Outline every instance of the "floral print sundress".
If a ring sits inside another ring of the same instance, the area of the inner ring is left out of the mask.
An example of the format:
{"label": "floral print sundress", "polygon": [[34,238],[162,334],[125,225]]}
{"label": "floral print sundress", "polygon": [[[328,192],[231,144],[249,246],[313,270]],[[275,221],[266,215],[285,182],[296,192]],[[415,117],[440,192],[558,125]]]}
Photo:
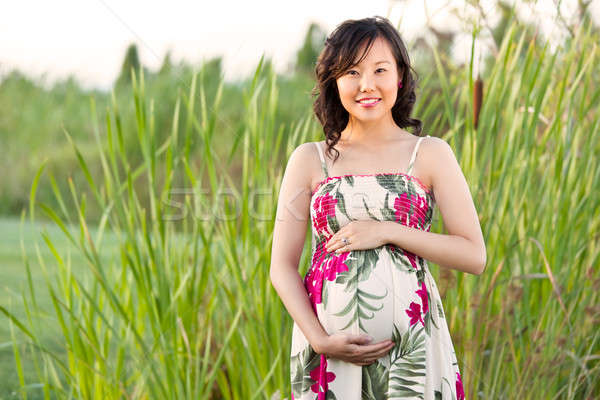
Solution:
{"label": "floral print sundress", "polygon": [[312,228],[312,250],[311,265],[303,279],[312,307],[327,334],[339,332],[370,335],[375,343],[390,338],[396,343],[387,355],[366,366],[361,366],[316,353],[294,321],[290,356],[291,399],[296,400],[377,400],[390,399],[461,400],[465,399],[460,372],[437,286],[428,269],[427,260],[390,243],[374,249],[347,251],[339,254],[327,253],[324,247],[328,239],[343,226],[354,220],[394,221],[409,227],[429,231],[435,202],[433,192],[410,173],[420,144],[425,137],[419,137],[411,156],[407,172],[358,175],[329,176],[320,143],[315,142],[325,176],[312,195],[310,205]]}

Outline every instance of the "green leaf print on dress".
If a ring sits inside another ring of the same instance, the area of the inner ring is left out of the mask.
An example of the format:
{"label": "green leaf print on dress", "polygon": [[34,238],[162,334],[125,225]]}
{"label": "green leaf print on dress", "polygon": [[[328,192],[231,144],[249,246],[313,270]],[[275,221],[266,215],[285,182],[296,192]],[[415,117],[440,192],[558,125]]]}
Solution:
{"label": "green leaf print on dress", "polygon": [[346,175],[345,177],[344,175],[344,179],[348,184],[349,185],[353,187],[354,185],[354,177],[350,175]]}
{"label": "green leaf print on dress", "polygon": [[424,329],[422,325],[417,324],[411,325],[407,331],[402,335],[394,323],[393,340],[396,344],[392,349],[390,355],[390,382],[388,392],[388,397],[399,398],[416,398],[423,399],[424,387],[426,372],[426,354]]}
{"label": "green leaf print on dress", "polygon": [[403,272],[414,273],[417,271],[415,267],[414,262],[410,257],[410,253],[396,246],[392,245],[387,245],[389,252],[390,257],[393,263],[398,269],[398,270]]}
{"label": "green leaf print on dress", "polygon": [[342,213],[350,220],[352,220],[351,219],[346,210],[346,205],[344,197],[342,193],[336,190],[335,194],[335,198],[337,201],[337,206]]}
{"label": "green leaf print on dress", "polygon": [[386,394],[388,386],[389,372],[385,365],[378,361],[375,362],[362,368],[362,400],[377,400],[386,398]]}
{"label": "green leaf print on dress", "polygon": [[378,184],[389,192],[393,193],[398,194],[409,191],[409,184],[404,180],[393,179],[396,177],[386,174],[376,176],[376,180]]}
{"label": "green leaf print on dress", "polygon": [[364,208],[368,216],[373,220],[380,221],[380,219],[375,216],[371,211],[368,206],[364,198],[362,199]]}
{"label": "green leaf print on dress", "polygon": [[312,346],[308,345],[303,351],[299,352],[296,356],[291,356],[290,365],[292,373],[292,378],[291,385],[293,394],[295,398],[300,398],[302,394],[310,391],[312,386],[317,382],[313,379],[312,379],[309,372],[320,366],[320,355],[313,350]]}
{"label": "green leaf print on dress", "polygon": [[[359,281],[365,281],[369,279],[376,265],[379,258],[378,252],[374,249],[353,251],[352,255],[345,260],[348,270],[339,274],[336,279],[336,284],[345,284],[344,292],[355,293],[355,296],[351,296],[350,301],[345,305],[343,309],[333,314],[334,315],[340,317],[351,315],[351,317],[342,329],[346,329],[351,326],[353,322],[358,320],[360,329],[364,332],[367,332],[362,322],[363,319],[371,319],[375,316],[374,312],[381,310],[384,304],[374,305],[372,300],[380,300],[385,298],[388,294],[387,288],[385,293],[380,296],[361,290],[358,286]],[[372,311],[370,314],[368,310]]]}
{"label": "green leaf print on dress", "polygon": [[327,359],[324,355],[316,353],[309,344],[300,352],[291,358],[291,365],[292,379],[291,383],[292,391],[292,399],[299,398],[306,395],[317,394],[319,399],[330,400],[338,400],[333,391],[329,390],[328,384],[336,378],[335,373],[328,371],[327,364]]}

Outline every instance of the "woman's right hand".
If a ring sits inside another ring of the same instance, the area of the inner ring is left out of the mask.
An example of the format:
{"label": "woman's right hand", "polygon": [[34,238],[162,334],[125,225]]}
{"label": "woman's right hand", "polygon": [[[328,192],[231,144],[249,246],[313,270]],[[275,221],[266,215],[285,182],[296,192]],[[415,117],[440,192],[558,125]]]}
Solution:
{"label": "woman's right hand", "polygon": [[336,333],[326,337],[320,345],[317,353],[324,354],[328,357],[338,359],[361,366],[370,365],[378,359],[385,356],[394,346],[394,343],[390,338],[377,343],[371,344],[372,339],[366,335],[360,334],[361,335],[342,333]]}

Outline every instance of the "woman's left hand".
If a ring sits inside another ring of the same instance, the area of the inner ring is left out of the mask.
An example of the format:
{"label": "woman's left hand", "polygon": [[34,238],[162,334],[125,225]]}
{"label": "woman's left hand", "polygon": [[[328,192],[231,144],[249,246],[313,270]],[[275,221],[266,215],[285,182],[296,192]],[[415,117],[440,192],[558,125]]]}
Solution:
{"label": "woman's left hand", "polygon": [[[336,251],[336,254],[352,250],[364,250],[379,247],[387,243],[385,233],[385,223],[378,221],[352,221],[343,227],[333,235],[327,242],[324,249],[328,252]],[[343,244],[342,238],[348,239],[348,244]]]}

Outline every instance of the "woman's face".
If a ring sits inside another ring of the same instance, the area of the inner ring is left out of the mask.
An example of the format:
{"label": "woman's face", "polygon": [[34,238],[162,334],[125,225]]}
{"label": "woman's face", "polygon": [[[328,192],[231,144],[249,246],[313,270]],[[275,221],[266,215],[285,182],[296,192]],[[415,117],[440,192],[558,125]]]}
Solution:
{"label": "woman's face", "polygon": [[[357,65],[349,68],[336,80],[341,102],[352,118],[363,121],[370,121],[380,119],[390,112],[396,101],[398,88],[399,76],[394,56],[388,43],[384,38],[379,37],[374,40],[371,48],[364,59]],[[358,54],[362,55],[366,44],[364,44]],[[371,99],[361,101],[361,99]]]}

